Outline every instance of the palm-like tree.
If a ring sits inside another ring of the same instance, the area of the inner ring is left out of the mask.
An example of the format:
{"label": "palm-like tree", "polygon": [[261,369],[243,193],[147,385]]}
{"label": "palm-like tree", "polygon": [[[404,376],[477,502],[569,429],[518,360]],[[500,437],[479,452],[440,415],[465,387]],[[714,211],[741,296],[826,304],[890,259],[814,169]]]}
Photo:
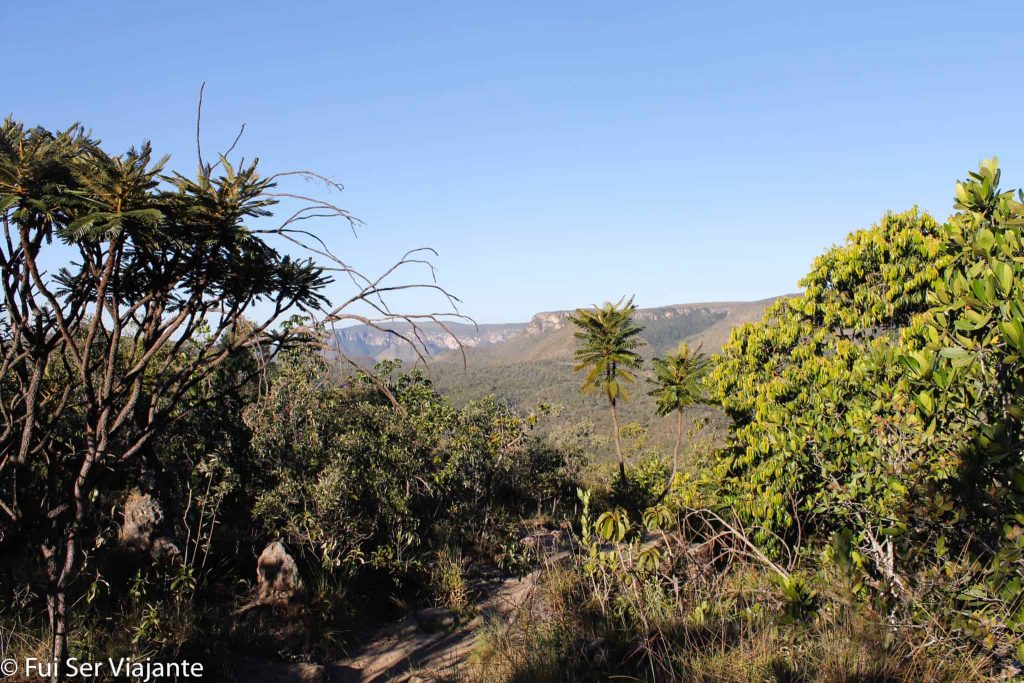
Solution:
{"label": "palm-like tree", "polygon": [[611,409],[615,447],[619,461],[620,479],[626,481],[625,464],[621,444],[617,410],[618,402],[628,400],[629,394],[622,385],[635,382],[636,378],[634,371],[642,367],[643,359],[635,350],[644,344],[639,335],[642,330],[631,318],[636,309],[632,296],[627,302],[624,298],[615,304],[607,302],[601,307],[590,309],[579,309],[568,318],[578,329],[575,335],[577,342],[575,371],[587,370],[581,389],[583,393],[599,390],[605,394]]}
{"label": "palm-like tree", "polygon": [[704,387],[702,381],[710,368],[711,362],[701,351],[701,347],[691,350],[687,343],[680,343],[676,350],[667,354],[665,358],[655,358],[652,362],[655,376],[649,381],[655,386],[648,394],[655,397],[658,415],[667,416],[675,413],[677,418],[675,444],[673,454],[672,471],[668,481],[670,487],[678,470],[679,453],[682,439],[683,416],[686,408],[704,400]]}

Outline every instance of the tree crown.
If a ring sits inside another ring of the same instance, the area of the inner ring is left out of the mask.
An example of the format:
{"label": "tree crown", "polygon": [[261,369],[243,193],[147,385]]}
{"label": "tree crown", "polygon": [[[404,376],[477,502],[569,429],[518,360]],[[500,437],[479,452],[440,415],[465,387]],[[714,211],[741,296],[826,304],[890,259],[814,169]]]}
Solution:
{"label": "tree crown", "polygon": [[711,362],[701,351],[700,347],[692,349],[684,342],[679,344],[676,350],[667,354],[664,358],[653,358],[654,377],[649,381],[654,385],[648,395],[655,397],[657,413],[663,417],[704,400],[706,391],[702,380],[710,370]]}
{"label": "tree crown", "polygon": [[575,333],[578,347],[574,355],[576,362],[575,371],[587,370],[581,391],[588,392],[600,389],[612,400],[629,398],[621,383],[635,383],[636,377],[633,371],[642,367],[643,359],[636,351],[644,342],[639,336],[643,328],[636,324],[632,317],[637,308],[632,297],[627,300],[623,299],[616,303],[606,302],[603,306],[590,309],[579,309],[568,318],[578,329]]}

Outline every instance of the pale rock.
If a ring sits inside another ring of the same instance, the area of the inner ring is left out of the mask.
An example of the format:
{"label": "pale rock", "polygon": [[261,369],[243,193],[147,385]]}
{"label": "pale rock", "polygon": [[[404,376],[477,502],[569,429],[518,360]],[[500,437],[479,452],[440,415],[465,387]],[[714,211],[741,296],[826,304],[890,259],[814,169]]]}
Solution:
{"label": "pale rock", "polygon": [[150,494],[133,489],[127,498],[124,509],[124,521],[119,534],[119,543],[122,548],[134,554],[148,555],[155,560],[163,562],[174,561],[180,557],[180,550],[174,540],[162,532],[167,524],[166,516],[162,505]]}
{"label": "pale rock", "polygon": [[258,599],[261,604],[289,604],[303,593],[304,587],[296,562],[281,541],[274,541],[266,546],[257,560]]}

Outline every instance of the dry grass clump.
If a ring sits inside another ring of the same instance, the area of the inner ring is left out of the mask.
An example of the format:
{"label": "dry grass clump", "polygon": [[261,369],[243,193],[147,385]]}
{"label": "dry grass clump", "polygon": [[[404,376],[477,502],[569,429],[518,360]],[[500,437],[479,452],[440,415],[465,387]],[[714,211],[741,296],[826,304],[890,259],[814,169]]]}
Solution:
{"label": "dry grass clump", "polygon": [[658,591],[650,585],[596,597],[593,586],[575,565],[548,570],[532,603],[524,606],[511,621],[493,620],[483,624],[474,654],[475,674],[486,683],[539,683],[610,680],[654,681],[871,683],[876,681],[913,682],[963,682],[991,680],[991,662],[951,642],[926,642],[916,630],[892,624],[887,617],[874,613],[870,606],[847,598],[838,579],[818,576],[808,578],[818,589],[818,609],[796,621],[787,613],[785,601],[772,577],[752,565],[735,565],[714,580],[683,585],[679,591]]}

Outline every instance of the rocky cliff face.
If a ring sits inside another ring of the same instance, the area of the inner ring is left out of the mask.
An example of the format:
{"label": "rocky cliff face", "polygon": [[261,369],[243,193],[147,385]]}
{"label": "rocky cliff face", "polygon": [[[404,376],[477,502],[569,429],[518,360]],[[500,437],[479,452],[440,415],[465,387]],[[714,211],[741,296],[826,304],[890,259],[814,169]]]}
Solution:
{"label": "rocky cliff face", "polygon": [[[431,356],[458,349],[460,341],[467,348],[484,347],[504,342],[521,331],[526,324],[484,325],[476,326],[458,323],[447,325],[450,332],[436,324],[430,323],[421,326],[419,338]],[[396,359],[411,361],[416,360],[416,354],[406,341],[394,334],[364,325],[358,325],[337,330],[336,340],[339,350],[352,358],[379,360]],[[386,328],[411,337],[409,325],[393,325]]]}
{"label": "rocky cliff face", "polygon": [[536,335],[541,333],[560,329],[564,327],[568,324],[568,311],[562,311],[558,312],[547,312],[539,313],[533,316],[523,332],[528,335]]}
{"label": "rocky cliff face", "polygon": [[[682,304],[672,306],[644,309],[639,309],[634,315],[634,319],[642,324],[686,318],[689,322],[696,323],[700,320],[712,323],[723,318],[729,314],[731,305],[701,304]],[[569,325],[568,315],[573,311],[555,311],[535,314],[522,332],[526,335],[537,335],[562,329]]]}
{"label": "rocky cliff face", "polygon": [[[466,349],[478,349],[501,354],[508,352],[517,357],[531,358],[571,352],[572,336],[568,317],[571,311],[550,311],[535,314],[528,323],[494,324],[476,326],[458,323],[448,325],[450,332],[435,324],[424,324],[420,330],[420,337],[430,355],[442,357],[459,348],[455,335]],[[675,346],[679,341],[686,340],[704,344],[705,352],[717,352],[733,325],[759,318],[769,300],[757,302],[683,304],[637,310],[635,319],[645,328],[644,337],[653,352],[661,352]],[[337,334],[338,348],[349,357],[364,362],[396,358],[408,362],[416,361],[417,355],[407,343],[395,335],[362,325],[340,329]],[[409,326],[398,324],[391,328],[406,335],[410,332]],[[534,349],[538,344],[545,347],[540,350]]]}

